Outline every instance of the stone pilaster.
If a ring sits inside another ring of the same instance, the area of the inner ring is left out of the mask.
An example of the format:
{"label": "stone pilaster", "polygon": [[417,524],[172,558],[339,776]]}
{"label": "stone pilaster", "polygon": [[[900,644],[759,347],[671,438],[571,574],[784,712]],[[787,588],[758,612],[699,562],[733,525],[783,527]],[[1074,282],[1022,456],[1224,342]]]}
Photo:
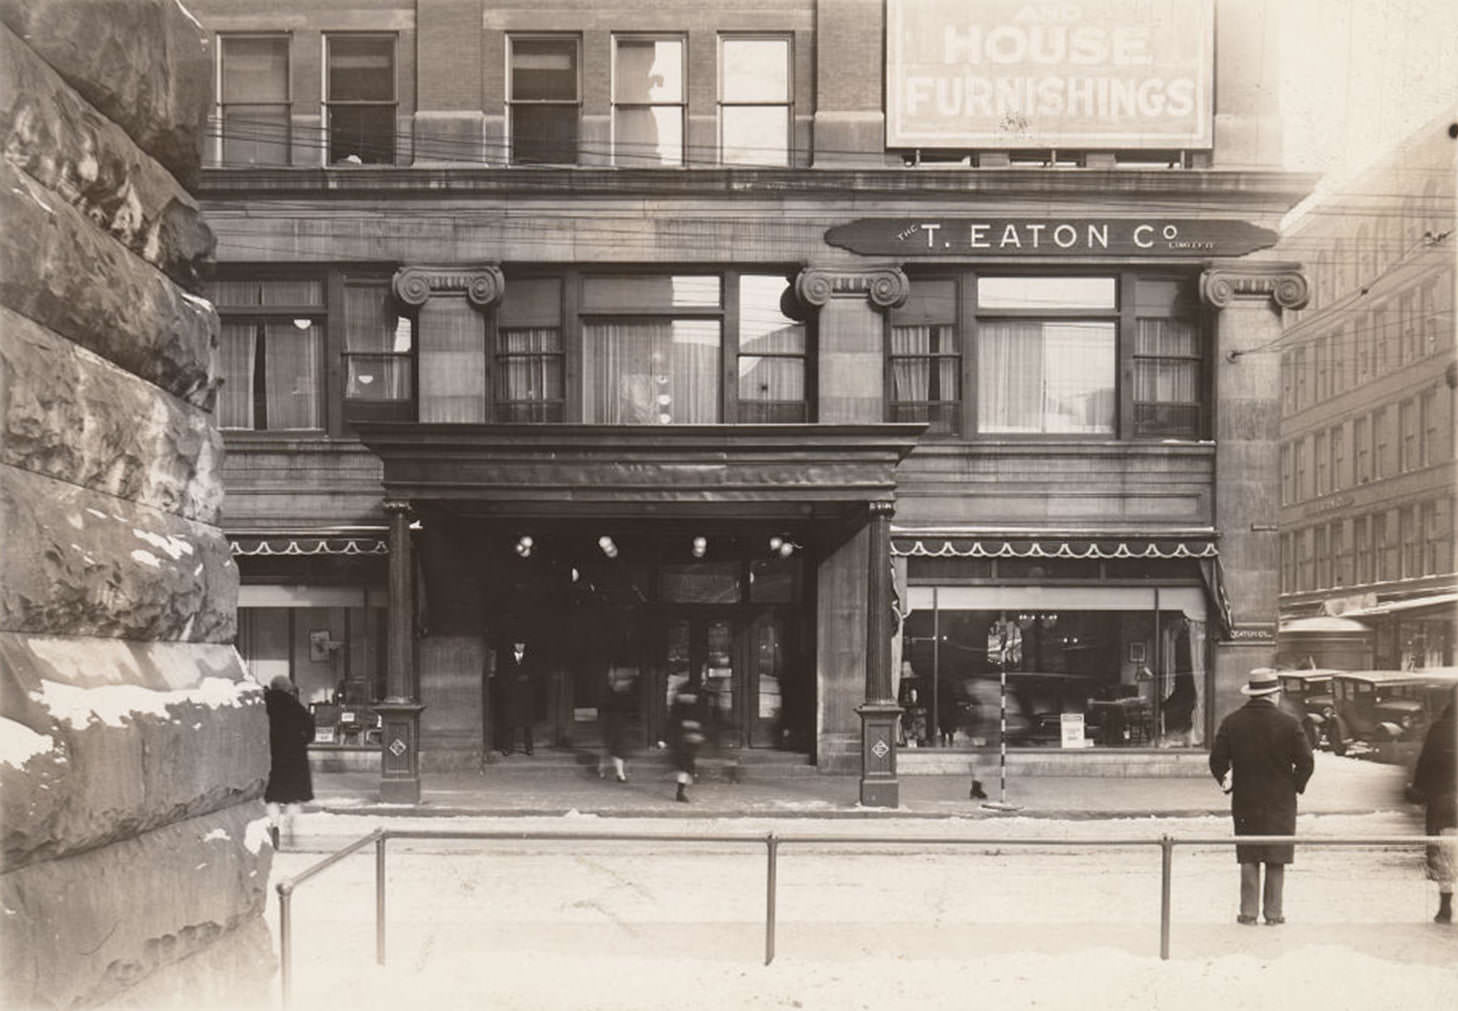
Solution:
{"label": "stone pilaster", "polygon": [[896,266],[877,266],[843,269],[811,266],[801,271],[794,283],[795,294],[801,305],[819,309],[818,422],[836,424],[885,422],[884,310],[904,303],[909,294],[909,282],[905,274]]}
{"label": "stone pilaster", "polygon": [[899,806],[899,784],[896,767],[896,724],[901,711],[892,693],[892,575],[890,525],[894,509],[891,502],[877,501],[868,504],[868,528],[865,702],[858,710],[862,723],[860,801],[864,806],[893,807]]}
{"label": "stone pilaster", "polygon": [[495,304],[504,290],[504,275],[497,265],[410,266],[398,270],[391,284],[399,301],[418,310],[418,420],[422,422],[481,422],[486,420],[487,392],[485,384],[487,354],[485,325],[479,314]]}
{"label": "stone pilaster", "polygon": [[411,537],[411,508],[408,502],[387,501],[382,505],[390,520],[389,596],[387,625],[388,645],[386,659],[386,699],[375,706],[383,721],[380,798],[387,803],[418,803],[420,796],[419,730],[420,714],[424,707],[419,702],[419,684],[414,652],[414,552]]}
{"label": "stone pilaster", "polygon": [[1280,361],[1281,311],[1305,306],[1309,291],[1299,264],[1255,261],[1211,262],[1200,278],[1200,297],[1215,311],[1215,432],[1216,446],[1214,507],[1227,594],[1231,603],[1233,625],[1217,646],[1215,690],[1212,709],[1217,719],[1239,702],[1238,690],[1250,668],[1274,663],[1279,577],[1279,481]]}

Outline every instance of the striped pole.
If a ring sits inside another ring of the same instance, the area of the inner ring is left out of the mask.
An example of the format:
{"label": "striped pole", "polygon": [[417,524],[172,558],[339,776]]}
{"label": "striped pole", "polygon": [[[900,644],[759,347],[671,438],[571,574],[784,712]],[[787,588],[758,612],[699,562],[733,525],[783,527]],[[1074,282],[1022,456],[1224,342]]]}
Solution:
{"label": "striped pole", "polygon": [[1000,680],[1000,729],[999,742],[1000,746],[999,763],[1000,785],[999,801],[995,802],[984,802],[983,808],[1002,811],[1015,811],[1021,808],[1007,802],[1006,795],[1006,719],[1007,657],[1011,645],[1009,631],[1004,619],[999,617],[999,640],[998,661]]}

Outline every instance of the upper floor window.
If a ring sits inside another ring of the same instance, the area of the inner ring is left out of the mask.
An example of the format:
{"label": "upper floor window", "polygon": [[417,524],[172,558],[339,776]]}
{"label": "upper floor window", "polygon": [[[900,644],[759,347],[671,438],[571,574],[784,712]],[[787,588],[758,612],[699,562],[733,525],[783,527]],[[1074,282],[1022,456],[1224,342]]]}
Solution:
{"label": "upper floor window", "polygon": [[597,275],[582,278],[584,420],[594,424],[705,424],[719,421],[722,292],[721,277],[692,275],[618,276]]}
{"label": "upper floor window", "polygon": [[651,37],[622,36],[614,38],[613,97],[613,143],[614,163],[625,168],[684,164],[685,77],[684,68],[684,43],[681,37]]}
{"label": "upper floor window", "polygon": [[955,434],[960,428],[962,358],[958,338],[958,282],[954,279],[926,279],[915,281],[906,304],[892,310],[890,319],[889,384],[890,418],[899,422],[927,422],[929,434]]}
{"label": "upper floor window", "polygon": [[1338,491],[1347,486],[1349,482],[1344,472],[1345,466],[1345,447],[1346,429],[1344,424],[1340,424],[1331,428],[1329,436],[1329,443],[1331,462],[1331,491]]}
{"label": "upper floor window", "polygon": [[809,421],[809,398],[807,394],[808,352],[806,325],[785,315],[779,306],[787,285],[784,277],[772,275],[740,275],[738,289],[738,420],[742,422],[788,423]]}
{"label": "upper floor window", "polygon": [[556,277],[514,279],[506,286],[498,312],[493,391],[495,421],[504,422],[559,422],[564,420],[565,390],[565,364],[561,322],[562,302],[562,280]]}
{"label": "upper floor window", "polygon": [[1115,381],[1117,326],[1115,277],[1004,277],[988,276],[977,280],[977,427],[980,434],[1113,434],[1116,429]]}
{"label": "upper floor window", "polygon": [[1367,483],[1371,478],[1371,433],[1369,417],[1363,416],[1352,420],[1354,451],[1354,483],[1359,484]]}
{"label": "upper floor window", "polygon": [[367,35],[344,34],[325,36],[326,62],[325,116],[328,142],[327,161],[331,164],[393,164],[395,160],[396,106],[395,36],[391,35]]}
{"label": "upper floor window", "polygon": [[219,349],[221,387],[217,408],[218,425],[226,429],[269,430],[322,429],[324,424],[322,399],[324,312],[324,285],[319,279],[285,280],[220,280],[213,284],[212,296],[221,318]]}
{"label": "upper floor window", "polygon": [[513,37],[508,40],[509,66],[507,89],[510,159],[513,164],[573,164],[577,163],[581,88],[579,40],[574,36]]}
{"label": "upper floor window", "polygon": [[360,279],[346,278],[343,284],[344,342],[344,394],[347,416],[352,419],[384,418],[394,420],[415,420],[415,319],[400,312],[391,294],[388,280],[383,278]]}
{"label": "upper floor window", "polygon": [[217,161],[224,166],[260,165],[288,165],[290,160],[290,118],[289,35],[219,35],[216,91]]}
{"label": "upper floor window", "polygon": [[723,164],[787,166],[789,162],[792,91],[791,51],[789,39],[770,37],[720,37],[719,121],[720,159]]}
{"label": "upper floor window", "polygon": [[1204,379],[1203,349],[1198,322],[1198,308],[1193,290],[1187,284],[1174,280],[1139,278],[1135,282],[1135,323],[1133,415],[1134,435],[1197,438],[1201,432]]}

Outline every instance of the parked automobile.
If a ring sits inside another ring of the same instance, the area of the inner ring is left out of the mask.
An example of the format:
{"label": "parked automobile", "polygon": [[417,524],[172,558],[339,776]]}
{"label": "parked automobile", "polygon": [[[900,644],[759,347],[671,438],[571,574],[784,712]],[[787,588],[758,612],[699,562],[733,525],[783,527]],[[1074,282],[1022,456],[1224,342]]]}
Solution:
{"label": "parked automobile", "polygon": [[1333,714],[1326,727],[1331,750],[1338,755],[1345,754],[1350,744],[1359,741],[1374,746],[1382,760],[1398,762],[1407,760],[1420,746],[1428,725],[1442,710],[1458,682],[1458,670],[1448,668],[1416,672],[1381,670],[1338,673],[1332,678]]}
{"label": "parked automobile", "polygon": [[1310,668],[1297,670],[1280,671],[1279,676],[1281,687],[1280,706],[1300,721],[1313,748],[1320,746],[1326,738],[1326,728],[1334,713],[1331,681],[1334,676],[1343,672],[1331,669]]}

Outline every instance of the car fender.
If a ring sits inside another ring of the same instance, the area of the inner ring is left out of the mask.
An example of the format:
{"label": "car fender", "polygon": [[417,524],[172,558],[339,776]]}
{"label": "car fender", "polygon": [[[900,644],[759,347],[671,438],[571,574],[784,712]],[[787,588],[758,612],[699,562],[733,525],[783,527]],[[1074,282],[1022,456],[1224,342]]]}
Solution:
{"label": "car fender", "polygon": [[1402,737],[1404,732],[1402,727],[1398,724],[1390,721],[1383,721],[1378,724],[1376,729],[1391,740],[1396,740]]}

